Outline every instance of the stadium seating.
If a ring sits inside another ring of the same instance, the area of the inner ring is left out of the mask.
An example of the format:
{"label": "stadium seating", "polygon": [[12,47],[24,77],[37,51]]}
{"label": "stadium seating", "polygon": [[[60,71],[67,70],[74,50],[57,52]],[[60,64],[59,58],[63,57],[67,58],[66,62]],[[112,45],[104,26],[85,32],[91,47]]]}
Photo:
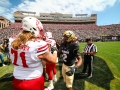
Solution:
{"label": "stadium seating", "polygon": [[[52,32],[55,39],[59,39],[62,38],[62,33],[66,30],[71,30],[75,33],[79,40],[83,40],[84,42],[85,38],[91,38],[100,39],[102,35],[103,36],[120,36],[120,24],[116,24],[108,25],[98,26],[94,24],[43,24],[44,29],[45,31],[49,31]],[[22,23],[15,23],[7,27],[0,30],[0,43],[2,43],[3,39],[8,37],[16,35],[20,32],[21,24]]]}

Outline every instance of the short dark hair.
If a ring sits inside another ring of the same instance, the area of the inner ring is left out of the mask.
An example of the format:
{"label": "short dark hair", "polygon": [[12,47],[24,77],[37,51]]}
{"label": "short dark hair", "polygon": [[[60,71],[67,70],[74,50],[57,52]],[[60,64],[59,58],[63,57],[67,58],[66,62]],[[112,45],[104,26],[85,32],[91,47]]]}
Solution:
{"label": "short dark hair", "polygon": [[84,41],[87,42],[93,40],[90,38],[88,38]]}

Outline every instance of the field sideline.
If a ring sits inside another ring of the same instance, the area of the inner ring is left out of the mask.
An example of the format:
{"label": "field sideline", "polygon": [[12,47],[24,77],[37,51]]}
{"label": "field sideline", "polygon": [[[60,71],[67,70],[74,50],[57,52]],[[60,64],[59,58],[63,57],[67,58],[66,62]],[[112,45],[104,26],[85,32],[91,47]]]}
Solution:
{"label": "field sideline", "polygon": [[[94,65],[93,77],[89,79],[85,78],[85,76],[81,76],[79,73],[81,72],[82,68],[82,66],[78,69],[75,75],[75,80],[73,86],[74,90],[120,90],[120,42],[95,42],[98,48],[98,52],[95,56]],[[3,67],[1,66],[1,62],[0,65],[0,90],[13,90],[12,87],[12,79],[11,77],[13,69],[13,65],[7,66],[7,65]],[[61,60],[58,65],[57,63],[57,74],[58,80],[55,84],[54,82],[55,89],[53,90],[66,90],[66,87],[64,82],[63,81],[61,74],[61,64],[62,66]],[[80,43],[80,51],[81,53],[86,43]],[[45,82],[45,86],[49,85],[48,84],[48,82]]]}

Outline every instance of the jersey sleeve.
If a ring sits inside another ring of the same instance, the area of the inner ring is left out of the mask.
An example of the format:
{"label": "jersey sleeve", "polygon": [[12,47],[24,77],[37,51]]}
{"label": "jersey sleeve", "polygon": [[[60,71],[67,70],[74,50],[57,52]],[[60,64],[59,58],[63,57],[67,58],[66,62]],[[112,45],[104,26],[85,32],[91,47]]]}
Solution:
{"label": "jersey sleeve", "polygon": [[50,47],[56,47],[56,43],[55,40],[51,39],[46,39],[46,42],[52,46]]}
{"label": "jersey sleeve", "polygon": [[48,51],[48,45],[45,41],[41,41],[43,42],[40,42],[40,44],[38,48],[37,49],[37,55],[43,54]]}
{"label": "jersey sleeve", "polygon": [[47,39],[45,41],[46,43],[51,45],[52,41],[53,40]]}

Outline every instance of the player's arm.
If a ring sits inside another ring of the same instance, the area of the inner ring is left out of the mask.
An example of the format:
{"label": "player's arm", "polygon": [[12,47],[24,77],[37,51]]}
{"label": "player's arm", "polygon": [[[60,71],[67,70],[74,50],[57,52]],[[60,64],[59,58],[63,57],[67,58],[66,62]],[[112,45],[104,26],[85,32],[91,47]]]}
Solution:
{"label": "player's arm", "polygon": [[79,68],[82,64],[82,57],[80,56],[75,57],[77,58],[78,62],[76,64]]}
{"label": "player's arm", "polygon": [[60,57],[61,52],[62,54],[62,49],[63,43],[61,43],[61,44],[58,51],[57,52],[57,56]]}
{"label": "player's arm", "polygon": [[79,45],[77,44],[75,44],[74,55],[75,53],[76,58],[78,61],[76,64],[77,67],[80,67],[82,64],[82,58],[79,51]]}
{"label": "player's arm", "polygon": [[43,41],[42,43],[44,44],[42,46],[38,48],[37,52],[37,56],[38,58],[47,62],[54,63],[56,63],[57,57],[57,51],[55,50],[53,51],[53,55],[50,50],[51,46],[49,45],[47,45],[49,44]]}
{"label": "player's arm", "polygon": [[57,57],[57,51],[54,51],[54,53],[52,55],[50,51],[45,52],[44,54],[38,55],[38,58],[51,63],[56,63]]}
{"label": "player's arm", "polygon": [[81,56],[78,56],[76,57],[78,60],[77,64],[73,67],[70,67],[70,70],[66,72],[66,75],[71,76],[73,75],[78,68],[79,67],[82,65],[82,60]]}

